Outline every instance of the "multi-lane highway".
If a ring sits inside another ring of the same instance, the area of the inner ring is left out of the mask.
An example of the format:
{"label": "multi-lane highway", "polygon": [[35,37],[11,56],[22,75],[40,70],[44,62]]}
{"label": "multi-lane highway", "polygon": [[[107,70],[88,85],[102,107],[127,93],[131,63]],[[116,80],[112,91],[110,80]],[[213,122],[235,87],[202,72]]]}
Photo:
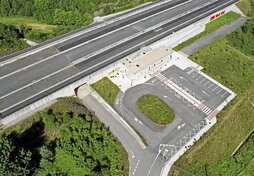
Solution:
{"label": "multi-lane highway", "polygon": [[[56,44],[40,51],[35,52],[31,49],[0,59],[0,63],[13,58],[18,58],[18,54],[24,56],[14,61],[0,67],[0,118],[4,117],[65,86],[87,75],[118,60],[131,53],[138,50],[142,47],[156,41],[177,31],[207,16],[236,2],[238,0],[173,0],[164,3],[152,8],[142,7],[145,9],[139,8],[140,12],[131,11],[122,15],[108,20],[103,23],[94,24],[77,31],[80,35],[76,37],[71,38],[75,33],[66,34],[62,38],[66,37],[69,39],[59,43],[54,41],[61,40],[61,37],[51,40]],[[23,55],[30,50],[34,53],[28,56]],[[50,44],[50,41],[44,44],[46,45]]]}

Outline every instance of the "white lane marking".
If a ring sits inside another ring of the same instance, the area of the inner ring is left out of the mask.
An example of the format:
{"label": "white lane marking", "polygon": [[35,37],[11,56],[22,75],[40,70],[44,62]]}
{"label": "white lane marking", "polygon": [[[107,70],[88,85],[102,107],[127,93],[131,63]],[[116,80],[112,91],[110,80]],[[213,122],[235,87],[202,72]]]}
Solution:
{"label": "white lane marking", "polygon": [[[15,104],[4,109],[2,110],[5,111],[14,107],[18,105],[16,104],[20,104],[28,100],[29,99],[38,95],[41,94],[41,93],[51,89],[51,88],[56,86],[66,81],[66,80],[70,80],[77,76],[78,75],[82,74],[87,71],[93,69],[95,67],[108,61],[113,58],[110,57],[110,58],[103,60],[103,61],[96,64],[87,69],[82,71],[77,74],[70,77],[52,86],[29,97]],[[213,10],[213,9],[208,11],[207,12],[195,17],[180,24],[171,28],[172,30],[178,27],[179,26],[189,22],[190,21],[196,18],[200,18],[198,17],[201,16],[207,13],[208,13]],[[163,35],[163,34],[169,32],[167,31],[164,32],[160,34],[150,38],[151,39],[157,38],[158,36]],[[131,50],[137,46],[132,46],[134,47],[129,48],[126,50],[124,51],[126,52]],[[123,53],[119,53],[114,56],[116,57],[122,54]],[[138,44],[141,45],[147,42],[145,41]],[[222,6],[226,3],[223,4],[219,6],[218,7]]]}
{"label": "white lane marking", "polygon": [[223,92],[223,96],[222,94],[221,97],[225,97],[224,96],[227,92],[226,90],[224,94]]}
{"label": "white lane marking", "polygon": [[188,80],[183,77],[181,75],[180,78],[186,81]]}
{"label": "white lane marking", "polygon": [[134,120],[138,123],[142,125],[144,124],[140,121],[140,120],[135,117],[135,119]]}
{"label": "white lane marking", "polygon": [[207,108],[204,112],[206,114],[212,109]]}
{"label": "white lane marking", "polygon": [[220,88],[222,89],[218,91],[217,94],[218,94],[224,89]]}
{"label": "white lane marking", "polygon": [[205,80],[207,79],[205,78],[201,81],[199,82],[201,83]]}
{"label": "white lane marking", "polygon": [[214,84],[213,82],[212,85],[211,84],[208,88],[210,89]]}
{"label": "white lane marking", "polygon": [[203,90],[201,90],[204,94],[210,97],[210,95],[206,92]]}
{"label": "white lane marking", "polygon": [[218,87],[218,84],[217,86],[211,91],[215,91]]}
{"label": "white lane marking", "polygon": [[165,149],[163,153],[163,157],[164,156],[167,154],[169,150],[167,149]]}
{"label": "white lane marking", "polygon": [[[141,22],[139,21],[143,21],[146,19],[154,16],[163,12],[163,11],[161,12],[160,12],[151,16],[149,16],[140,20],[134,22],[117,29],[92,39],[80,44],[66,50],[39,61],[15,71],[0,77],[0,80],[7,77],[19,72],[25,69],[26,71],[26,69],[36,65],[60,55],[75,49],[84,45],[92,42],[108,35],[110,35],[110,34],[123,29],[132,25]],[[135,37],[144,33],[144,31],[142,31],[128,37],[128,38],[123,39],[112,44],[88,55],[86,57],[88,56],[91,57],[95,54],[98,54],[110,48],[122,43]],[[162,25],[167,22],[172,21],[175,17],[172,18],[164,21],[154,26],[145,29],[146,32],[153,30],[157,25]],[[178,6],[174,6],[174,7],[164,10],[165,11],[167,11],[176,7]],[[74,64],[79,61],[81,59],[77,59],[79,60],[74,61]],[[183,4],[187,3],[193,0],[190,0],[184,3]],[[180,5],[182,5],[181,3]],[[181,15],[180,13],[179,15]]]}
{"label": "white lane marking", "polygon": [[207,112],[207,116],[208,115],[213,111],[211,110]]}
{"label": "white lane marking", "polygon": [[210,83],[209,79],[205,84],[204,82],[205,87],[208,83]]}
{"label": "white lane marking", "polygon": [[171,101],[172,99],[165,95],[163,96],[166,100],[167,99]]}
{"label": "white lane marking", "polygon": [[[107,25],[123,19],[128,17],[153,8],[157,6],[161,5],[165,3],[169,3],[166,1],[162,1],[164,2],[156,3],[155,5],[149,6],[143,9],[138,10],[136,11],[111,20],[106,22],[107,23],[102,23],[93,27],[86,29],[71,35],[47,44],[41,47],[37,48],[33,50],[19,55],[14,57],[13,61],[10,61],[4,64],[0,64],[0,67],[11,63],[17,61],[15,60],[23,57],[27,57],[31,55],[53,46],[64,42],[70,40],[79,36],[87,33],[94,30],[107,26]],[[152,17],[165,11],[171,9],[189,2],[190,1],[188,1],[178,5],[165,10],[157,13],[150,16],[148,17]],[[172,0],[168,1],[170,2]],[[191,1],[193,0],[189,0]]]}
{"label": "white lane marking", "polygon": [[155,158],[150,168],[149,169],[147,176],[149,176],[152,168],[154,165],[157,159],[160,154],[161,151],[160,151]]}
{"label": "white lane marking", "polygon": [[131,158],[134,159],[135,157],[135,155],[131,149]]}
{"label": "white lane marking", "polygon": [[34,80],[30,83],[20,88],[15,90],[15,91],[10,92],[7,94],[6,94],[0,98],[5,98],[24,89],[33,85],[50,77],[67,69],[73,67],[71,66],[67,66],[69,67],[65,67],[59,70],[48,75],[37,80]]}
{"label": "white lane marking", "polygon": [[201,75],[195,80],[197,80],[202,77]]}
{"label": "white lane marking", "polygon": [[139,159],[133,171],[133,174],[134,176],[137,169],[140,162],[140,161]]}
{"label": "white lane marking", "polygon": [[207,107],[205,106],[201,109],[202,113]]}
{"label": "white lane marking", "polygon": [[179,130],[186,125],[186,123],[182,123],[184,124],[180,125],[177,127],[178,129]]}
{"label": "white lane marking", "polygon": [[193,78],[199,74],[196,72],[195,71],[195,75],[192,75]]}

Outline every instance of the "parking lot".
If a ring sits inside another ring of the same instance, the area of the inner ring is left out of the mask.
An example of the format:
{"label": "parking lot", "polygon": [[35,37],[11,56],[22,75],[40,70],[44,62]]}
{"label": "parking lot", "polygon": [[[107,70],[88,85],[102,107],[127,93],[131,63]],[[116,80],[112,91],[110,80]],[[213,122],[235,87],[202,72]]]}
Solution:
{"label": "parking lot", "polygon": [[[189,67],[184,70],[181,69],[175,65],[173,65],[165,70],[154,74],[152,78],[142,84],[137,85],[129,89],[122,95],[121,100],[118,101],[117,108],[128,123],[130,124],[147,140],[148,144],[154,148],[159,148],[159,151],[162,161],[165,162],[169,159],[193,137],[203,128],[208,124],[206,117],[213,113],[216,109],[230,94],[215,81],[211,79],[199,71]],[[155,124],[145,117],[139,110],[136,105],[138,99],[142,96],[147,94],[151,94],[157,96],[161,99],[173,109],[176,115],[174,122],[165,126],[160,126]]]}

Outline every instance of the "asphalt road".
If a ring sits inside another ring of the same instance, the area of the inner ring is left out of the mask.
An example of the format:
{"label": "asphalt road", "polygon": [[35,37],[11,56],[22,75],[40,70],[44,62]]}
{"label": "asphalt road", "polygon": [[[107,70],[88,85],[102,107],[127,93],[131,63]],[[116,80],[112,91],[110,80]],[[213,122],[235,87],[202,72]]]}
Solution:
{"label": "asphalt road", "polygon": [[193,54],[201,49],[206,46],[210,44],[216,40],[229,33],[235,30],[245,23],[247,20],[247,18],[245,17],[240,17],[239,19],[228,24],[226,24],[217,30],[200,39],[196,41],[192,44],[188,46],[181,50],[181,52],[188,56],[192,55]]}
{"label": "asphalt road", "polygon": [[[56,90],[69,84],[135,51],[142,47],[162,38],[208,15],[214,11],[207,11],[212,8],[216,11],[222,8],[221,4],[229,5],[234,1],[225,0],[221,0],[203,8],[169,22],[158,28],[161,30],[153,30],[140,33],[146,29],[166,20],[176,17],[181,14],[195,8],[208,2],[210,0],[199,0],[187,1],[177,0],[169,2],[152,13],[154,9],[132,16],[131,19],[127,18],[126,21],[135,19],[144,18],[144,13],[148,14],[153,16],[147,16],[147,19],[139,21],[135,24],[127,25],[128,23],[124,21],[117,22],[105,27],[106,32],[112,31],[106,34],[102,32],[105,29],[100,29],[92,31],[78,38],[72,39],[62,45],[58,45],[42,51],[28,57],[19,60],[1,67],[0,72],[0,110],[3,117],[51,93]],[[108,48],[107,47],[128,37],[139,33],[141,34],[132,39]],[[83,43],[86,38],[93,35],[103,34],[103,37],[90,40]],[[72,64],[73,62],[92,53],[96,55],[87,58],[79,63]],[[178,4],[179,6],[160,12],[166,6],[171,7]],[[114,29],[119,26],[123,25],[124,29],[114,31],[108,29]],[[188,2],[183,5],[178,3]],[[103,48],[105,51],[100,53]],[[197,15],[203,14],[203,17]],[[47,88],[51,89],[44,91]],[[25,98],[26,101],[22,102]],[[70,77],[75,75],[75,77]]]}
{"label": "asphalt road", "polygon": [[[118,94],[115,103],[115,107],[117,111],[126,121],[129,124],[139,132],[144,137],[148,144],[147,150],[141,150],[141,155],[137,155],[137,159],[142,163],[147,161],[146,165],[139,165],[136,171],[138,176],[145,176],[152,175],[150,176],[160,175],[160,172],[166,162],[191,139],[191,135],[195,134],[207,125],[205,119],[208,115],[202,110],[195,107],[182,96],[184,95],[177,94],[170,86],[166,86],[166,84],[156,77],[153,77],[145,83],[133,87],[129,89],[124,93],[122,92]],[[210,81],[203,76],[197,79],[201,74],[194,71],[190,74],[189,69],[182,70],[176,66],[171,66],[171,67],[162,72],[161,74],[185,90],[188,90],[188,94],[200,99],[207,108],[208,106],[211,110],[215,109],[231,94],[218,86],[216,82]],[[173,109],[176,115],[175,119],[171,124],[164,126],[160,126],[155,124],[143,115],[137,107],[137,101],[142,95],[151,94],[160,98]],[[146,159],[147,151],[153,158],[151,159]],[[204,91],[210,94],[209,96],[203,92]],[[218,87],[212,86],[212,83]]]}

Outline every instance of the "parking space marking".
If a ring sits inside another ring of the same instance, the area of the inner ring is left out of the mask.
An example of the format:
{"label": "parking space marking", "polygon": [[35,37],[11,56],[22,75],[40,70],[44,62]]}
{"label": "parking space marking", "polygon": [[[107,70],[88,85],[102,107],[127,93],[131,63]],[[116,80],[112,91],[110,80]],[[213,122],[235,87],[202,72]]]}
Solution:
{"label": "parking space marking", "polygon": [[220,96],[223,97],[224,97],[227,92],[226,90],[223,95]]}
{"label": "parking space marking", "polygon": [[217,86],[211,91],[215,91],[218,87],[218,84]]}
{"label": "parking space marking", "polygon": [[202,77],[201,75],[195,80],[197,80]]}
{"label": "parking space marking", "polygon": [[199,82],[201,83],[205,80],[207,79],[205,78],[201,81]]}
{"label": "parking space marking", "polygon": [[[199,74],[196,72],[192,72],[191,74],[191,78],[192,76],[193,78],[197,75]],[[193,73],[194,73],[194,74],[193,75]]]}
{"label": "parking space marking", "polygon": [[222,88],[216,93],[219,94],[223,89]]}
{"label": "parking space marking", "polygon": [[210,83],[209,79],[205,84],[204,82],[205,87],[208,83]]}
{"label": "parking space marking", "polygon": [[212,86],[211,84],[208,88],[210,89],[214,84],[212,81]]}

